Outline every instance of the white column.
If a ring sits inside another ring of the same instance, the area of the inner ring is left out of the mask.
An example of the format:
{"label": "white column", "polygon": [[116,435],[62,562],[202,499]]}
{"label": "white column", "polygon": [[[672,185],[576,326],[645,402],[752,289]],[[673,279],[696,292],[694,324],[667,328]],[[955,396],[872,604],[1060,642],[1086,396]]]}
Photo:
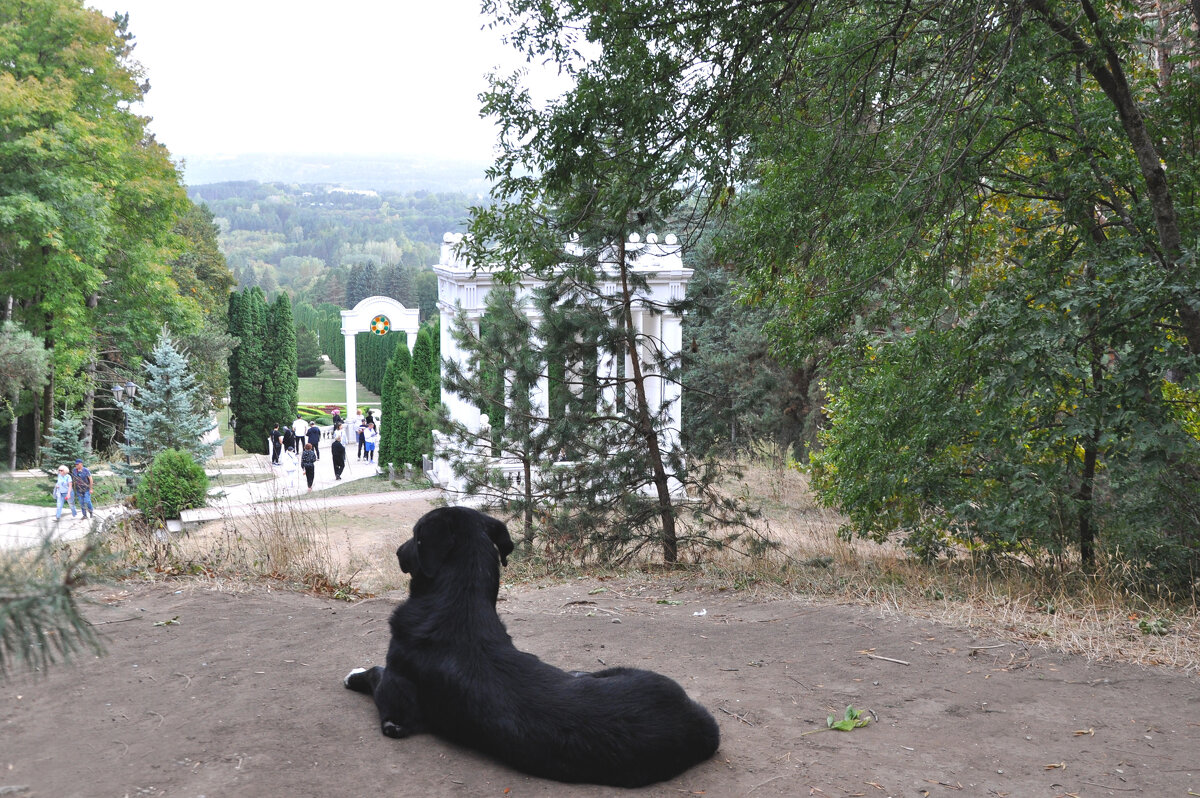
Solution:
{"label": "white column", "polygon": [[[662,381],[663,400],[669,403],[670,426],[668,444],[671,449],[677,445],[682,423],[681,406],[681,388],[677,382]],[[682,327],[682,318],[672,313],[666,313],[662,318],[662,343],[665,357],[678,358],[683,346]]]}
{"label": "white column", "polygon": [[[530,392],[531,413],[535,416],[547,417],[549,412],[549,392],[548,363],[546,363],[541,370],[535,387]],[[526,314],[531,324],[532,332],[532,343],[535,348],[544,352],[546,343],[540,334],[540,326],[543,320],[540,316],[526,310]]]}
{"label": "white column", "polygon": [[343,330],[345,344],[344,348],[345,356],[346,390],[346,418],[353,418],[357,408],[356,355],[355,332]]}

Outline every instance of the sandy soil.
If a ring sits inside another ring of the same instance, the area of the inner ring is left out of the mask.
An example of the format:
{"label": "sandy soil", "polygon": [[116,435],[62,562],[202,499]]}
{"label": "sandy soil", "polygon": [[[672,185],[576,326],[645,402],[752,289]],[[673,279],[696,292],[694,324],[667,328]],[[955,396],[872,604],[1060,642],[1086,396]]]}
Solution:
{"label": "sandy soil", "polygon": [[[89,616],[104,634],[107,653],[37,675],[17,674],[0,683],[0,795],[55,797],[188,796],[600,796],[622,793],[652,796],[1180,796],[1200,794],[1200,691],[1195,678],[1163,669],[1097,664],[858,607],[822,606],[797,600],[758,600],[675,577],[576,581],[503,590],[499,611],[518,646],[568,670],[624,665],[652,668],[674,677],[719,719],[723,742],[717,756],[673,781],[635,791],[558,784],[529,777],[427,735],[395,741],[381,736],[370,699],[343,689],[340,679],[352,667],[380,663],[387,644],[386,617],[400,592],[352,604],[286,592],[227,593],[196,582],[88,590]],[[850,703],[878,719],[852,732],[823,731],[828,713],[840,714]]]}

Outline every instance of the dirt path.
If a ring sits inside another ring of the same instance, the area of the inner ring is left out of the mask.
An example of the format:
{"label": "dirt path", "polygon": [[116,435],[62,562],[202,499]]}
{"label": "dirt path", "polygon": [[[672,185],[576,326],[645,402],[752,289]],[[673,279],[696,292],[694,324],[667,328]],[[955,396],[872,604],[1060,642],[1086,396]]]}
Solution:
{"label": "dirt path", "polygon": [[[629,664],[672,675],[719,719],[723,738],[718,756],[671,782],[622,794],[736,796],[1183,796],[1200,793],[1200,692],[1195,678],[1168,671],[1094,664],[860,608],[750,599],[734,591],[714,592],[685,581],[582,580],[502,592],[501,615],[518,646],[568,670]],[[127,591],[92,590],[89,616],[105,634],[107,655],[52,669],[46,676],[18,675],[0,684],[0,795],[54,797],[195,796],[606,796],[614,790],[540,781],[426,735],[397,742],[380,735],[370,700],[341,688],[348,668],[381,662],[387,642],[386,618],[398,594],[354,604],[279,592],[235,594],[170,583]],[[879,720],[852,732],[813,731],[850,704],[873,711]]]}

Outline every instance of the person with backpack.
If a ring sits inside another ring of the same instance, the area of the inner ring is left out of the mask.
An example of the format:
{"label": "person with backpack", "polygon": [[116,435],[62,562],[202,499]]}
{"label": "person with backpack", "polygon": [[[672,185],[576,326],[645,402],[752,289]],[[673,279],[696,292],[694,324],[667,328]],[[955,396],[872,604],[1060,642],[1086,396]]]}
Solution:
{"label": "person with backpack", "polygon": [[76,459],[74,469],[71,474],[73,496],[71,503],[73,515],[77,500],[84,519],[94,516],[95,512],[91,497],[94,482],[91,471],[83,464],[82,459]]}

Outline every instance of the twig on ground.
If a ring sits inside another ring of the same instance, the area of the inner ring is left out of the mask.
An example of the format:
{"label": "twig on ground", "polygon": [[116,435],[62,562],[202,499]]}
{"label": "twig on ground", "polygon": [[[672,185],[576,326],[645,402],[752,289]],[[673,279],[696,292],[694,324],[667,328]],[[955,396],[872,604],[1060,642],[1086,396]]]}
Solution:
{"label": "twig on ground", "polygon": [[716,707],[721,711],[752,727],[755,725],[744,717],[721,707]]}
{"label": "twig on ground", "polygon": [[872,654],[866,654],[869,658],[891,662],[907,666],[911,664],[910,662],[898,659],[878,655]]}

